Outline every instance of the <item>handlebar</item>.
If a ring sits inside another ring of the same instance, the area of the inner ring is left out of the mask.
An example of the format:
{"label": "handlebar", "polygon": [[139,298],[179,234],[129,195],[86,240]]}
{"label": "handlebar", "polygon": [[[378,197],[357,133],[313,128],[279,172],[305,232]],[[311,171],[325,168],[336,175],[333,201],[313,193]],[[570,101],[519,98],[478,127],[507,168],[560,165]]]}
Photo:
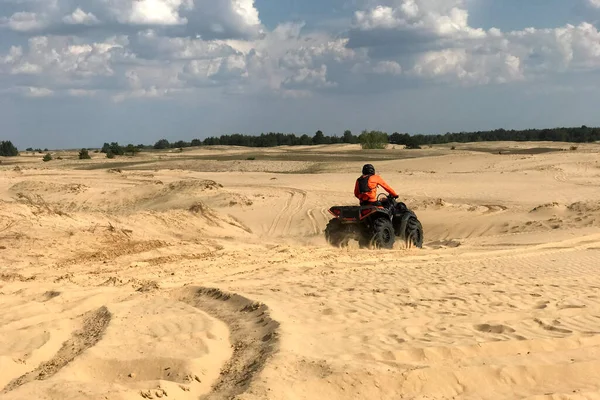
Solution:
{"label": "handlebar", "polygon": [[397,200],[398,196],[392,196],[389,194],[384,193],[380,193],[377,197],[377,201],[381,201],[380,198],[381,196],[385,197],[386,200],[394,204],[395,202],[396,204],[396,198]]}

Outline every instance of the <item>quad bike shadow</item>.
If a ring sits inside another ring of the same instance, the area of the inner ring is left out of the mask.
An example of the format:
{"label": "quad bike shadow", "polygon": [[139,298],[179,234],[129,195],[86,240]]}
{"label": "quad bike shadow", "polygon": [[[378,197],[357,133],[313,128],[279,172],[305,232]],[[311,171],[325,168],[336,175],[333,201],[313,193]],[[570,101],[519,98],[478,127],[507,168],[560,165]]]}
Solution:
{"label": "quad bike shadow", "polygon": [[350,240],[357,240],[361,248],[380,249],[392,249],[397,238],[401,239],[407,248],[415,247],[422,248],[423,244],[423,228],[415,213],[409,209],[403,202],[397,202],[392,196],[382,193],[377,196],[377,204],[361,206],[333,206],[328,210],[335,218],[331,219],[325,228],[325,237],[328,243],[336,247],[347,247]]}

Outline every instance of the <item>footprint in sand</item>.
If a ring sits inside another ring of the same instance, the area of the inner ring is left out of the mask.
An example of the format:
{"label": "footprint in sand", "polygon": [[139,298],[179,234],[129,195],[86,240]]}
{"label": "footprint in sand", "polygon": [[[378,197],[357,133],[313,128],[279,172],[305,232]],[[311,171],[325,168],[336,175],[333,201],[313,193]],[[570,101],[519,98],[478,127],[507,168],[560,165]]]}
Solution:
{"label": "footprint in sand", "polygon": [[546,301],[540,301],[542,302],[538,302],[534,307],[534,309],[543,309],[547,308],[547,307],[550,302]]}
{"label": "footprint in sand", "polygon": [[501,325],[479,324],[474,326],[476,330],[477,330],[484,333],[493,333],[498,334],[509,333],[513,333],[516,331],[512,328],[504,325],[502,325]]}
{"label": "footprint in sand", "polygon": [[[567,334],[571,334],[572,332],[573,331],[567,329],[559,328],[555,326],[547,324],[542,321],[538,319],[533,320],[541,327],[545,330],[560,333]],[[561,322],[555,320],[553,324],[557,324]]]}

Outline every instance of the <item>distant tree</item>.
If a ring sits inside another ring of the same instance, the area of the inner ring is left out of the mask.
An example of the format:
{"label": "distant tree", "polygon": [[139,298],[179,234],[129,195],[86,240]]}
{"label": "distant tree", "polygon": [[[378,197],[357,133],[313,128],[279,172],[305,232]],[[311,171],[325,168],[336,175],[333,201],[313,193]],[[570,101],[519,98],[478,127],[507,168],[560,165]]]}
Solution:
{"label": "distant tree", "polygon": [[171,143],[170,147],[175,148],[183,148],[190,147],[191,145],[191,143],[181,140],[174,143]]}
{"label": "distant tree", "polygon": [[403,144],[403,137],[400,133],[396,132],[395,132],[389,136],[389,143],[392,144]]}
{"label": "distant tree", "polygon": [[125,153],[125,148],[122,146],[117,142],[111,142],[110,144],[105,142],[101,150],[102,153],[108,153],[109,151],[113,153],[113,155],[124,155]]}
{"label": "distant tree", "polygon": [[363,149],[385,149],[388,144],[388,136],[386,133],[378,131],[373,131],[367,132],[369,131],[364,130],[359,137],[360,143]]}
{"label": "distant tree", "polygon": [[117,142],[111,142],[110,147],[111,150],[113,154],[118,155],[124,155],[125,153],[125,148],[122,146]]}
{"label": "distant tree", "polygon": [[168,140],[164,139],[160,139],[162,140],[157,141],[154,146],[154,149],[166,149],[170,148],[170,144]]}
{"label": "distant tree", "polygon": [[34,149],[30,147],[26,149],[26,151],[31,152],[35,151],[34,150]]}
{"label": "distant tree", "polygon": [[87,159],[91,159],[91,157],[88,150],[84,148],[82,148],[79,153],[79,159],[83,160]]}
{"label": "distant tree", "polygon": [[0,142],[0,156],[8,157],[12,157],[20,155],[19,154],[18,149],[13,145],[11,141],[4,141]]}
{"label": "distant tree", "polygon": [[45,162],[51,161],[53,159],[50,153],[47,153],[43,158],[42,160]]}
{"label": "distant tree", "polygon": [[133,156],[140,151],[140,149],[132,144],[128,144],[125,149],[125,152],[131,154],[129,155]]}
{"label": "distant tree", "polygon": [[44,152],[48,152],[49,151],[47,147],[46,149],[45,147]]}
{"label": "distant tree", "polygon": [[312,139],[312,144],[316,145],[325,144],[325,137],[322,131],[320,130],[318,130],[315,134]]}
{"label": "distant tree", "polygon": [[414,143],[410,143],[406,145],[405,144],[405,149],[421,149],[421,146],[416,142],[412,142]]}
{"label": "distant tree", "polygon": [[312,144],[312,140],[308,135],[304,134],[299,138],[299,145],[310,145]]}
{"label": "distant tree", "polygon": [[[484,141],[544,141],[567,142],[591,142],[600,141],[600,129],[584,125],[574,128],[564,128],[513,130],[498,129],[489,131],[465,132],[438,134],[412,134],[395,132],[389,136],[388,143],[396,145],[401,145],[412,148],[437,144],[477,142]],[[190,143],[183,141],[176,142],[172,144],[163,139],[154,145],[146,146],[140,145],[141,148],[171,148],[206,145],[230,145],[252,147],[290,146],[303,145],[337,143],[361,143],[359,137],[346,130],[342,138],[326,136],[319,130],[312,138],[307,135],[297,136],[293,134],[287,134],[274,132],[264,133],[260,135],[246,135],[237,133],[218,137],[210,137],[203,140],[195,139]],[[118,155],[123,154],[123,150],[114,149],[113,152]],[[104,152],[114,144],[106,144],[103,148]],[[387,135],[384,131],[380,133]]]}
{"label": "distant tree", "polygon": [[204,140],[204,145],[207,146],[211,146],[220,145],[221,143],[220,138],[214,137],[209,137]]}
{"label": "distant tree", "polygon": [[344,133],[342,140],[345,143],[351,144],[355,144],[358,143],[358,139],[355,135],[354,136],[350,130],[346,130]]}

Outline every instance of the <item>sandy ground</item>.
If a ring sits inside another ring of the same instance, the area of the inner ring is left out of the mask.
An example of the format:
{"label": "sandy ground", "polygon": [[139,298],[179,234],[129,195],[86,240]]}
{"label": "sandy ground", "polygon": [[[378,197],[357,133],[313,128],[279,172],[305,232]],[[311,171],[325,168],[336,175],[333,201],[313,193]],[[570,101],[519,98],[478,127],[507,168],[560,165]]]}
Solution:
{"label": "sandy ground", "polygon": [[[44,164],[36,153],[0,161],[0,398],[5,399],[302,399],[600,399],[600,145],[587,144],[570,151],[567,143],[484,143],[409,150],[362,151],[350,145],[297,148],[251,149],[221,147],[150,153],[108,160],[95,153],[92,160],[76,160],[76,152],[54,152],[55,160]],[[425,229],[424,249],[406,249],[399,243],[390,251],[360,250],[356,244],[342,250],[329,247],[322,237],[330,206],[356,203],[351,192],[363,162],[370,161],[417,214]]]}

